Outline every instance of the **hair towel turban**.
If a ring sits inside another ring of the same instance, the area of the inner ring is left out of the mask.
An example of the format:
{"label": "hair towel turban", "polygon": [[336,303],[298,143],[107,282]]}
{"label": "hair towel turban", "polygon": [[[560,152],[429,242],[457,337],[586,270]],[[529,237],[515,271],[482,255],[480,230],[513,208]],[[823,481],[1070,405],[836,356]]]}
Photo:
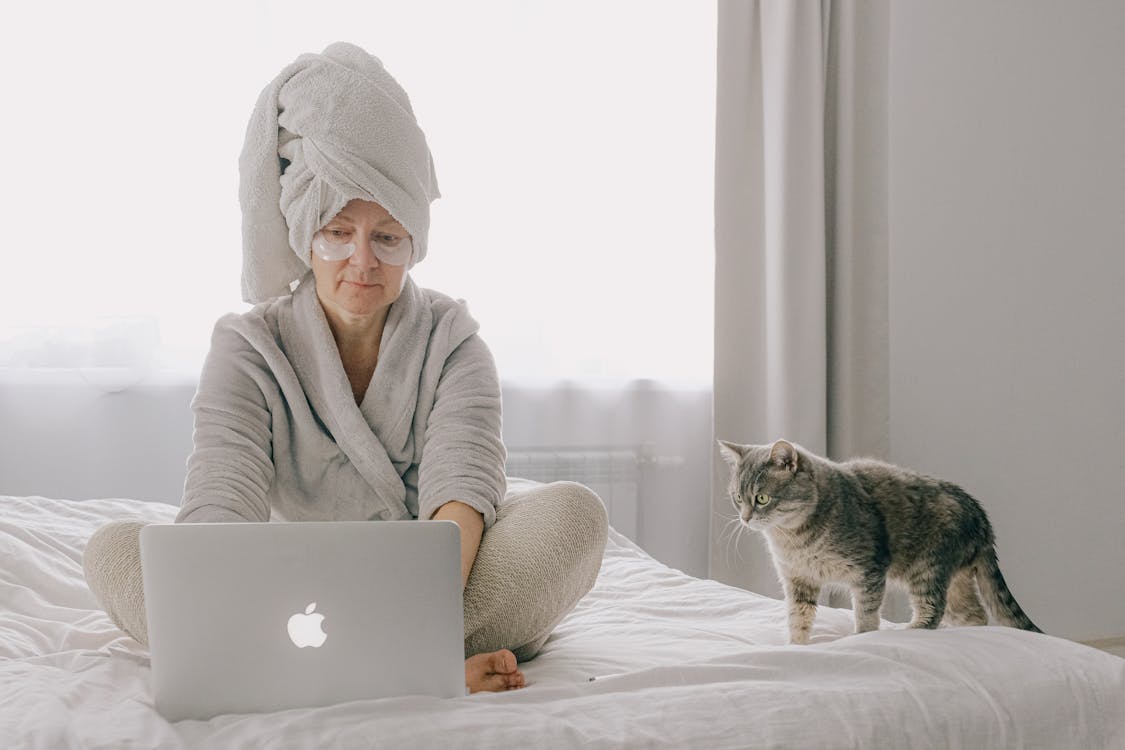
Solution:
{"label": "hair towel turban", "polygon": [[337,41],[319,54],[302,54],[262,90],[250,120],[239,162],[243,247],[242,297],[252,304],[290,293],[291,283],[307,274],[312,237],[352,199],[372,200],[385,208],[412,236],[414,251],[411,266],[426,255],[431,201],[440,197],[431,154],[424,135],[416,120],[406,92],[384,68],[380,60],[352,44]]}

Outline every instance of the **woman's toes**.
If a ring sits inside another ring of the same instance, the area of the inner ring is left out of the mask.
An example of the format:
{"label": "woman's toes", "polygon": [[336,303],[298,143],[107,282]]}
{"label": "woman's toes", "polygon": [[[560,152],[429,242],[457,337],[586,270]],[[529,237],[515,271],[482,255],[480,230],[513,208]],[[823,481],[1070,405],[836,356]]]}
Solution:
{"label": "woman's toes", "polygon": [[510,674],[518,671],[516,658],[511,650],[503,649],[489,655],[492,659],[492,671],[498,674]]}
{"label": "woman's toes", "polygon": [[474,655],[465,661],[466,682],[471,692],[486,691],[500,691],[520,688],[525,685],[524,676],[517,666],[516,658],[511,651],[504,649],[496,652]]}

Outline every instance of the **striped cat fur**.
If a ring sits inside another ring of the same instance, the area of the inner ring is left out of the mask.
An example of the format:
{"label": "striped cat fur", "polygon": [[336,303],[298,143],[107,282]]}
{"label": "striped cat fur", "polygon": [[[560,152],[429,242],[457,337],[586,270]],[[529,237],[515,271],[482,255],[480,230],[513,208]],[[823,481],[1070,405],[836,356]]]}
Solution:
{"label": "striped cat fur", "polygon": [[872,459],[859,459],[838,463],[819,456],[790,441],[779,440],[770,445],[745,445],[719,440],[720,453],[731,468],[729,493],[742,525],[764,534],[783,587],[788,608],[790,643],[808,643],[821,587],[832,584],[851,590],[857,633],[877,629],[887,581],[905,586],[914,608],[910,628],[935,628],[939,625],[985,625],[992,620],[1010,626],[1041,633],[1014,599],[998,566],[993,529],[981,504],[955,484]]}

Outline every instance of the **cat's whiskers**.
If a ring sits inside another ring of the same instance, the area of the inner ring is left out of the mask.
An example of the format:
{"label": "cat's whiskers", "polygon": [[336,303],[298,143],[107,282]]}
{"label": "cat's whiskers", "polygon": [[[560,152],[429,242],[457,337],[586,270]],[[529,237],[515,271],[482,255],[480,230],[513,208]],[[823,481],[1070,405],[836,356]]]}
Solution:
{"label": "cat's whiskers", "polygon": [[729,551],[732,546],[734,548],[739,564],[745,561],[742,553],[741,540],[743,533],[748,529],[738,516],[737,516],[730,521],[735,525],[735,531],[728,539],[728,547],[727,552],[729,561]]}
{"label": "cat's whiskers", "polygon": [[[719,538],[720,546],[724,546],[725,560],[727,567],[730,567],[730,551],[731,543],[736,535],[739,533],[737,526],[731,531],[732,525],[739,524],[739,518],[736,516],[731,517],[720,513],[716,513],[719,517],[728,519],[720,533]],[[724,536],[726,536],[726,544],[724,545]]]}
{"label": "cat's whiskers", "polygon": [[743,559],[741,551],[742,547],[739,545],[742,535],[751,529],[745,524],[740,522],[738,528],[736,540],[736,549],[738,550],[739,560],[741,563]]}

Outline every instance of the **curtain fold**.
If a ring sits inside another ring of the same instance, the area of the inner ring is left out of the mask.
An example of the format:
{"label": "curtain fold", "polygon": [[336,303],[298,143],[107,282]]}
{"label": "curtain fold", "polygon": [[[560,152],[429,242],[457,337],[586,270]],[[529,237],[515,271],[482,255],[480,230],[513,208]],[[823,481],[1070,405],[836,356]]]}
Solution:
{"label": "curtain fold", "polygon": [[[716,239],[714,419],[715,438],[760,444],[784,437],[835,459],[861,454],[885,457],[888,443],[887,261],[887,2],[791,2],[780,0],[720,0],[718,10],[715,218]],[[709,574],[718,580],[776,596],[781,591],[760,534],[734,532],[734,512],[726,492],[729,470],[714,452]]]}

